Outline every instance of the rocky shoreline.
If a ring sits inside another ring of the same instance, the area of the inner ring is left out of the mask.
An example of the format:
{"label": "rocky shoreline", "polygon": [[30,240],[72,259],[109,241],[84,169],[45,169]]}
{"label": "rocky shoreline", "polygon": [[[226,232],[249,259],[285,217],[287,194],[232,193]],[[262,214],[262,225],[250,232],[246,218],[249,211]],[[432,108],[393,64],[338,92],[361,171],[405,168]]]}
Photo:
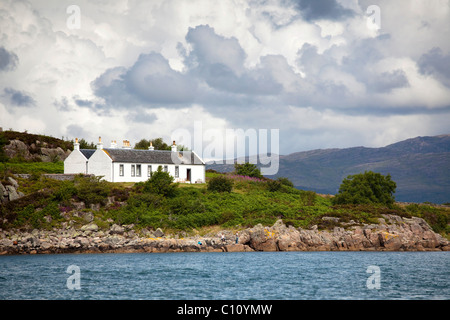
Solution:
{"label": "rocky shoreline", "polygon": [[[100,229],[95,223],[88,223],[79,228],[67,225],[63,228],[49,231],[45,230],[34,230],[30,232],[20,232],[16,230],[0,230],[0,255],[31,254],[86,253],[177,252],[238,252],[261,251],[450,251],[450,242],[435,232],[431,228],[423,219],[415,217],[407,218],[394,215],[383,215],[378,224],[346,226],[346,228],[336,227],[332,230],[318,230],[316,226],[308,230],[286,226],[280,219],[271,227],[257,226],[239,231],[237,244],[234,232],[225,230],[214,234],[181,238],[177,235],[173,236],[164,234],[163,230],[159,229],[152,231],[145,230],[137,234],[131,225],[120,226],[115,224],[105,231]],[[220,239],[223,233],[225,239]]]}

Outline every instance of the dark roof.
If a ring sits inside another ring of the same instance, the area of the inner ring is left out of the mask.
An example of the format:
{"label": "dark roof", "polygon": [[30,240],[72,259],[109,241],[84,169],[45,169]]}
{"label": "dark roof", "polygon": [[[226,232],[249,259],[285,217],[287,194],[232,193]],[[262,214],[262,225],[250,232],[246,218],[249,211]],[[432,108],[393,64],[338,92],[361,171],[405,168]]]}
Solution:
{"label": "dark roof", "polygon": [[97,149],[82,149],[78,150],[87,158],[85,159],[89,159],[96,150]]}
{"label": "dark roof", "polygon": [[135,163],[144,163],[167,164],[204,164],[202,160],[192,151],[181,151],[172,153],[172,151],[152,150],[123,149],[120,148],[104,148],[103,150],[114,162]]}

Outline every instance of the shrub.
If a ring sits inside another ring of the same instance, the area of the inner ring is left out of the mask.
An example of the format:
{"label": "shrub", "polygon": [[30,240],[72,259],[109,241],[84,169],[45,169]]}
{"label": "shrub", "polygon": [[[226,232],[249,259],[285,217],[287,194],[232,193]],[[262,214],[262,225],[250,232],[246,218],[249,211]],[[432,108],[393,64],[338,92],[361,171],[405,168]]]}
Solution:
{"label": "shrub", "polygon": [[338,193],[333,200],[334,204],[368,204],[375,203],[391,206],[395,200],[393,194],[395,193],[396,183],[392,181],[390,175],[385,176],[369,171],[362,174],[351,175],[344,179],[339,189]]}
{"label": "shrub", "polygon": [[219,176],[215,177],[210,180],[207,188],[209,192],[210,191],[215,192],[213,191],[220,192],[231,192],[232,190],[233,184],[231,180],[223,176]]}
{"label": "shrub", "polygon": [[280,191],[281,187],[282,187],[282,183],[278,180],[269,180],[267,183],[267,187],[270,192]]}
{"label": "shrub", "polygon": [[159,166],[157,171],[153,172],[148,180],[144,184],[144,189],[143,187],[144,192],[156,193],[165,196],[174,196],[176,189],[178,185],[173,183],[174,179],[168,172],[163,172],[161,166]]}
{"label": "shrub", "polygon": [[259,168],[254,164],[248,163],[249,162],[242,164],[235,163],[235,173],[238,175],[261,178],[263,177]]}
{"label": "shrub", "polygon": [[316,201],[316,193],[313,191],[301,191],[301,197],[302,201],[305,206],[314,206]]}
{"label": "shrub", "polygon": [[75,177],[74,183],[75,189],[75,194],[79,200],[85,202],[86,205],[94,204],[98,203],[105,204],[108,196],[111,190],[111,185],[108,181],[101,180],[101,177],[85,176],[78,175],[80,176]]}

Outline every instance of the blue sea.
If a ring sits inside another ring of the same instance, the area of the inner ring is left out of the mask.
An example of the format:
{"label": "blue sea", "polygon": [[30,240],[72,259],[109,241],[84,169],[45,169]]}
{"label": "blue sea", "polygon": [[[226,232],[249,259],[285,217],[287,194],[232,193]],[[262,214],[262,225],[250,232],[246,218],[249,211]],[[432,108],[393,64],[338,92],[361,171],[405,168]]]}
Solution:
{"label": "blue sea", "polygon": [[429,299],[450,300],[450,253],[444,252],[247,252],[243,253],[142,253],[120,254],[75,254],[0,256],[0,299],[45,299],[108,300],[112,299],[203,300],[250,300],[314,300],[331,299],[394,300]]}

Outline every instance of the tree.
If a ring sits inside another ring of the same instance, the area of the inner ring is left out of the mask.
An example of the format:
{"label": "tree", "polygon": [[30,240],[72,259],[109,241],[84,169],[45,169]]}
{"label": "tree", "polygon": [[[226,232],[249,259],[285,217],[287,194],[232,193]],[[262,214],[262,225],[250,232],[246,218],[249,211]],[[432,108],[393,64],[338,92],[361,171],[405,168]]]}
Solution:
{"label": "tree", "polygon": [[339,189],[338,194],[334,197],[333,202],[336,204],[369,204],[373,203],[384,204],[389,206],[393,204],[395,200],[394,195],[396,188],[396,183],[392,181],[390,175],[384,176],[379,173],[375,173],[371,171],[365,172],[360,174],[350,175],[344,179]]}
{"label": "tree", "polygon": [[144,191],[147,192],[158,194],[165,196],[173,196],[177,187],[177,184],[174,184],[174,179],[168,172],[164,172],[160,165],[157,170],[158,171],[152,172],[151,176],[144,184]]}
{"label": "tree", "polygon": [[83,138],[78,141],[80,146],[78,147],[81,149],[96,149],[96,145],[93,142],[89,143]]}
{"label": "tree", "polygon": [[235,173],[238,175],[247,176],[251,177],[262,178],[262,175],[260,169],[254,164],[248,163],[250,162],[245,162],[247,163],[241,164],[236,163],[235,166]]}
{"label": "tree", "polygon": [[162,138],[151,139],[152,144],[156,151],[157,150],[171,150],[171,146],[164,142]]}
{"label": "tree", "polygon": [[150,141],[145,139],[141,139],[140,141],[135,144],[134,149],[138,149],[147,150],[150,144]]}

